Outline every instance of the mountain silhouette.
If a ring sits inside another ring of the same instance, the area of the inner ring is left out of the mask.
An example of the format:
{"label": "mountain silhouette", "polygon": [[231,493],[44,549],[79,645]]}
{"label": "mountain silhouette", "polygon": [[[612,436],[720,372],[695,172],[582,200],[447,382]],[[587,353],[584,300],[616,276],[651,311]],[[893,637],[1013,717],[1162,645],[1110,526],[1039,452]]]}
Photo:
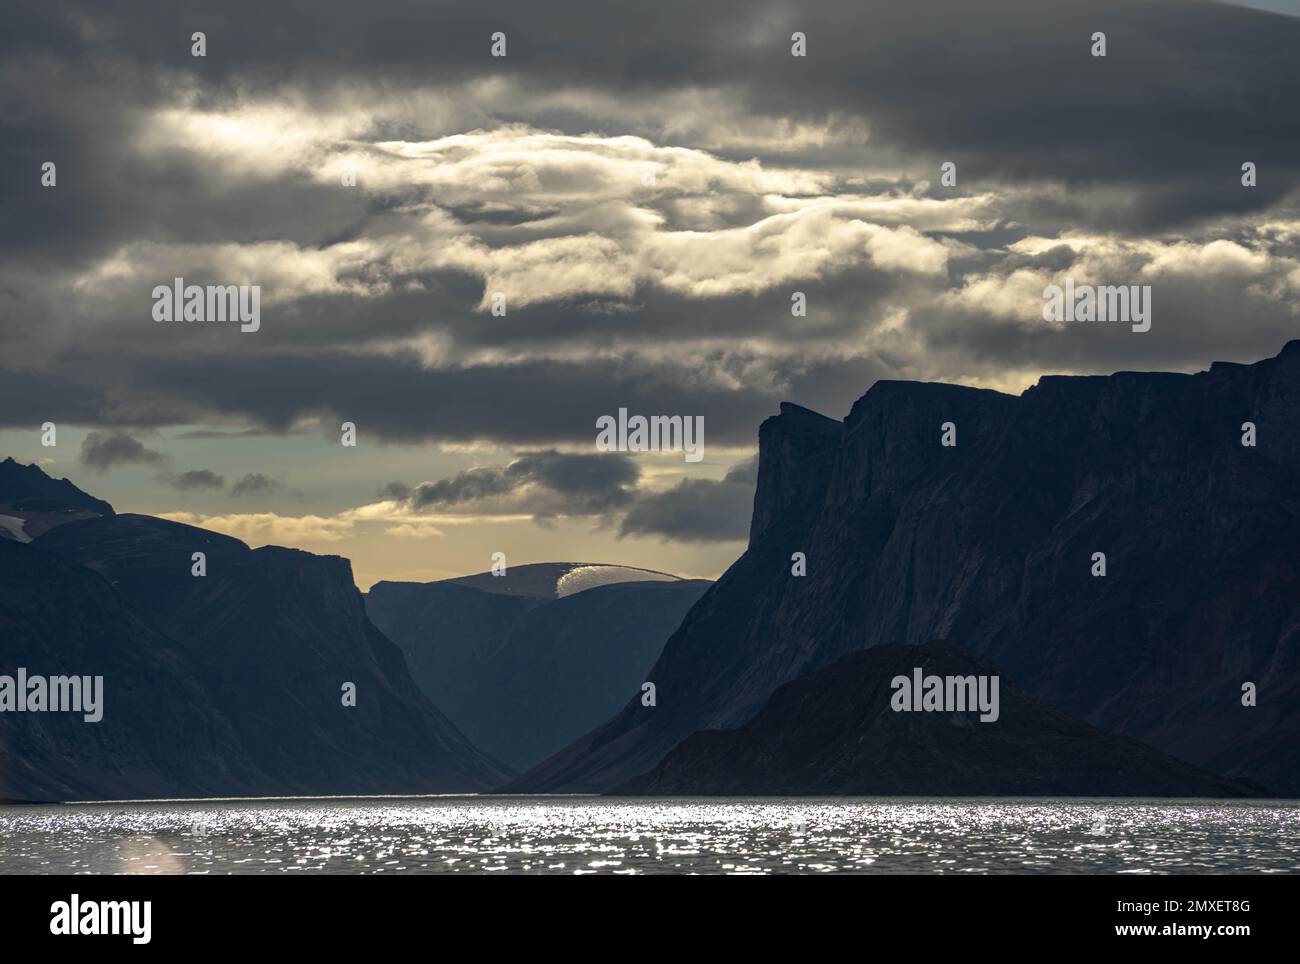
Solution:
{"label": "mountain silhouette", "polygon": [[504,577],[468,577],[426,584],[379,582],[366,595],[366,610],[375,624],[402,649],[420,688],[478,747],[517,770],[532,766],[610,716],[639,688],[670,635],[709,584],[655,573],[657,581],[621,581],[644,577],[646,571],[614,566],[564,563],[510,567]]}
{"label": "mountain silhouette", "polygon": [[[160,737],[138,733],[141,749],[199,728],[196,720],[221,719],[217,732],[231,737],[220,749],[226,768],[239,778],[223,782],[219,772],[201,773],[202,759],[187,760],[184,743],[158,750],[169,773],[183,774],[168,795],[184,795],[188,787],[201,786],[206,793],[311,794],[407,793],[484,790],[500,782],[510,771],[479,752],[418,690],[398,649],[367,618],[347,559],[270,546],[254,550],[233,538],[149,516],[122,514],[71,522],[45,532],[29,546],[10,544],[10,565],[46,567],[62,573],[49,609],[91,609],[90,595],[131,626],[146,625],[150,632],[133,637],[125,629],[102,642],[109,665],[134,648],[144,647],[194,683],[188,689],[170,685],[168,676],[125,668],[105,673],[105,720],[145,711]],[[28,655],[33,673],[52,663],[62,672],[91,673],[101,660],[75,650],[81,635],[98,631],[97,621],[43,625],[34,598],[6,594],[8,619],[35,625],[43,652]],[[77,756],[68,762],[88,769],[124,766],[115,757]],[[10,744],[10,750],[40,757],[43,742],[37,738],[30,744]],[[86,796],[116,795],[122,791],[88,781]],[[206,554],[206,576],[191,574],[195,552]],[[157,775],[144,774],[137,793],[153,793]],[[344,684],[355,686],[355,707],[343,704]],[[5,644],[5,663],[15,659]],[[76,723],[87,729],[109,725]]]}
{"label": "mountain silhouette", "polygon": [[53,479],[35,465],[23,465],[9,457],[0,462],[0,538],[27,542],[49,529],[66,522],[102,515],[112,515],[114,511],[109,503],[92,497],[66,479]]}
{"label": "mountain silhouette", "polygon": [[[674,747],[696,731],[743,727],[779,686],[861,649],[950,639],[1002,667],[1029,695],[1056,710],[1227,777],[1243,778],[1282,794],[1300,794],[1300,528],[1300,342],[1292,341],[1276,357],[1250,365],[1218,363],[1196,374],[1120,372],[1109,376],[1046,376],[1020,396],[950,385],[881,380],[856,402],[843,424],[787,403],[760,428],[760,464],[749,545],[744,554],[692,608],[648,675],[658,690],[657,706],[631,699],[619,713],[510,785],[525,791],[607,791],[655,768]],[[806,554],[807,576],[792,575],[793,554]],[[1099,553],[1105,553],[1105,575],[1095,575]],[[941,444],[951,422],[956,445]]]}

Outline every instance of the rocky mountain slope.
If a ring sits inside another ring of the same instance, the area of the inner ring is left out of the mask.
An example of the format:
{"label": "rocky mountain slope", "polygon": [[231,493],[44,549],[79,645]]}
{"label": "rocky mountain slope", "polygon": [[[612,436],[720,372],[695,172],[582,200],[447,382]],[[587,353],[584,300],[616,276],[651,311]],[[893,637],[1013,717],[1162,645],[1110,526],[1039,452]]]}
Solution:
{"label": "rocky mountain slope", "polygon": [[651,771],[617,788],[618,793],[656,795],[1105,796],[1195,797],[1246,796],[1247,789],[1134,741],[1109,735],[1054,711],[1020,691],[1005,675],[999,678],[997,719],[981,722],[980,712],[896,712],[891,681],[900,676],[911,679],[915,669],[942,678],[1000,675],[996,667],[951,644],[935,643],[924,646],[882,646],[855,653],[779,687],[756,717],[738,729],[698,731],[679,744]]}
{"label": "rocky mountain slope", "polygon": [[[419,692],[398,649],[368,621],[347,560],[276,547],[250,549],[243,542],[200,529],[146,516],[114,515],[67,523],[18,548],[36,559],[52,556],[87,578],[69,581],[69,606],[82,605],[77,588],[91,578],[155,634],[135,644],[166,654],[197,684],[197,691],[170,687],[165,678],[124,670],[105,677],[107,715],[147,711],[160,734],[194,730],[197,717],[223,718],[238,750],[226,764],[249,774],[248,780],[223,792],[347,794],[485,790],[500,782],[508,771],[481,753]],[[53,627],[45,637],[46,661],[75,662],[68,650],[74,641]],[[192,576],[194,552],[206,553],[206,576]],[[356,706],[343,706],[343,684],[355,684]],[[172,761],[173,767],[189,767],[183,757]],[[36,604],[20,597],[15,609]],[[125,642],[102,644],[114,652]],[[13,662],[7,646],[2,654],[6,664]]]}
{"label": "rocky mountain slope", "polygon": [[[690,612],[649,674],[660,694],[655,708],[630,699],[623,710],[512,785],[525,790],[603,791],[652,769],[682,740],[698,730],[739,727],[751,719],[777,687],[859,649],[950,638],[1002,666],[1030,695],[1059,711],[1227,776],[1245,777],[1285,794],[1300,794],[1300,415],[1300,342],[1290,342],[1277,357],[1249,365],[1219,363],[1197,374],[1133,373],[1091,377],[1047,376],[1020,396],[940,384],[879,381],[858,401],[842,424],[788,404],[760,429],[760,466],[749,549]],[[794,552],[807,554],[807,576],[790,574]],[[1256,425],[1257,445],[1242,446],[1243,422]],[[955,425],[956,446],[940,444],[945,422]],[[1246,683],[1256,686],[1258,706],[1242,705]],[[1097,552],[1106,554],[1106,575],[1093,576]]]}
{"label": "rocky mountain slope", "polygon": [[210,795],[250,792],[270,778],[243,757],[231,721],[208,700],[181,646],[136,614],[102,577],[69,561],[15,542],[0,540],[0,673],[15,679],[19,667],[32,676],[103,676],[102,719],[88,724],[83,713],[6,711],[0,714],[0,799],[45,800]]}

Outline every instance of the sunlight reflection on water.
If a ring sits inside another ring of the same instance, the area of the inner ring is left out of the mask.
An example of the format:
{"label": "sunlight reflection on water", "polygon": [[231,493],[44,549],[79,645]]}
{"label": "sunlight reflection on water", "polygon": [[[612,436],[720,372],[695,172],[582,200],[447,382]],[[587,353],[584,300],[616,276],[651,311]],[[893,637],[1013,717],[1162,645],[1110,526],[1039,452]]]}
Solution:
{"label": "sunlight reflection on water", "polygon": [[1300,803],[1261,801],[778,799],[609,799],[586,797],[459,797],[167,802],[6,807],[0,810],[0,873],[403,873],[527,872],[532,873],[792,872],[939,873],[1117,873],[1300,872]]}

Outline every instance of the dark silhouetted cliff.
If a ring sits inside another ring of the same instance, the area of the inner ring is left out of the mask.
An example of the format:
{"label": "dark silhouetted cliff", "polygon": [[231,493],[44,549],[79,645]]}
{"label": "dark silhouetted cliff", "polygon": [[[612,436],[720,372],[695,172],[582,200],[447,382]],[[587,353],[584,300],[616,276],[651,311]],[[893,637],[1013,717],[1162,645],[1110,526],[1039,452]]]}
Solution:
{"label": "dark silhouetted cliff", "polygon": [[[675,745],[697,730],[739,727],[751,719],[777,687],[859,649],[948,638],[997,663],[1034,698],[1111,733],[1132,737],[1220,775],[1247,778],[1284,794],[1300,791],[1300,344],[1291,341],[1277,357],[1250,365],[1220,364],[1197,374],[1130,373],[1091,377],[1048,376],[1019,396],[948,385],[880,381],[856,403],[842,425],[789,405],[762,426],[759,479],[749,548],[688,614],[649,676],[658,686],[658,706],[644,707],[637,701],[511,785],[522,790],[605,791],[654,768]],[[793,552],[807,553],[808,576],[791,576]],[[942,423],[956,424],[957,446],[940,446]],[[1257,425],[1258,446],[1240,444],[1246,420]],[[1258,706],[1242,706],[1242,686],[1258,686]],[[1091,575],[1095,552],[1106,553],[1107,575]]]}

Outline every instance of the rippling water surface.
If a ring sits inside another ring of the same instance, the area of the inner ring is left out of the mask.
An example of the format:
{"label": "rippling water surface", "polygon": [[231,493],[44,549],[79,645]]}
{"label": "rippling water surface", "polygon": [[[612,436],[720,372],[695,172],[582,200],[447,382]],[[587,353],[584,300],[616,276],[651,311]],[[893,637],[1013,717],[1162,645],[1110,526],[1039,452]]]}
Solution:
{"label": "rippling water surface", "polygon": [[519,872],[538,873],[778,872],[955,873],[1115,873],[1300,872],[1300,804],[1265,802],[1099,800],[707,799],[609,799],[582,797],[404,797],[389,798],[168,802],[0,807],[0,872],[255,873],[316,872],[421,873]]}

